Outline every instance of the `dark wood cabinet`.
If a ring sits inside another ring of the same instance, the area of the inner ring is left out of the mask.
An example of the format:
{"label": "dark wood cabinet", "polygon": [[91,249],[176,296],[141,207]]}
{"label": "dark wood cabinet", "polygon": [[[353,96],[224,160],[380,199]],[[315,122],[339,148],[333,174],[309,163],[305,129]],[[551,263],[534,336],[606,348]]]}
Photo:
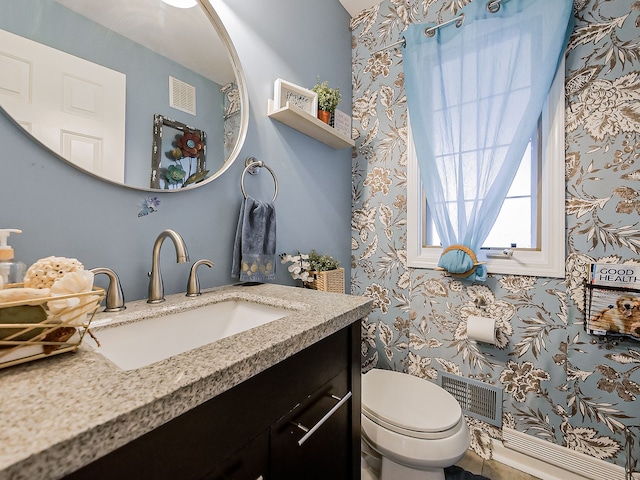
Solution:
{"label": "dark wood cabinet", "polygon": [[205,476],[205,480],[267,480],[269,469],[269,432],[265,431],[255,439],[225,460],[222,464],[215,468],[212,474]]}
{"label": "dark wood cabinet", "polygon": [[360,477],[360,321],[339,331],[135,440],[69,475],[68,480],[99,480],[152,478],[156,480],[204,479],[209,480],[256,480],[316,479],[348,480]]}
{"label": "dark wood cabinet", "polygon": [[270,428],[271,474],[273,479],[286,480],[311,480],[346,479],[351,478],[350,462],[349,405],[351,401],[351,393],[346,370],[313,394]]}

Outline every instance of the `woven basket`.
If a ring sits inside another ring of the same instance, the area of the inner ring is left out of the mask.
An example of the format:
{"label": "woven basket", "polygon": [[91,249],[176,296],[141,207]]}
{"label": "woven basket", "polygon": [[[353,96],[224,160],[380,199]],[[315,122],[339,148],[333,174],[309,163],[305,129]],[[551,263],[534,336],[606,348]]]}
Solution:
{"label": "woven basket", "polygon": [[[42,306],[48,317],[39,323],[0,323],[0,369],[14,365],[74,350],[78,348],[105,294],[104,290],[96,287],[93,290],[81,293],[46,297],[36,299],[6,302],[0,302],[0,310],[13,307],[28,306]],[[58,308],[53,311],[48,307],[51,301],[58,302]],[[61,301],[69,300],[69,306],[59,307]],[[21,287],[22,284],[5,285],[5,288]]]}
{"label": "woven basket", "polygon": [[344,267],[332,270],[319,272],[314,271],[310,272],[314,278],[314,282],[305,282],[305,286],[312,289],[337,293],[345,293],[344,274]]}

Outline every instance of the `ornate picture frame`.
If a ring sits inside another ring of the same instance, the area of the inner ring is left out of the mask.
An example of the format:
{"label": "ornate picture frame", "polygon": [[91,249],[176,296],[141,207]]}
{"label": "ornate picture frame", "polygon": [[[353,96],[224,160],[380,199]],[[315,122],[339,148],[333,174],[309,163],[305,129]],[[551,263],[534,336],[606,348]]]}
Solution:
{"label": "ornate picture frame", "polygon": [[279,78],[274,81],[274,104],[276,109],[284,108],[287,102],[291,105],[299,108],[312,116],[317,117],[318,99],[317,93]]}
{"label": "ornate picture frame", "polygon": [[206,168],[206,132],[159,114],[154,114],[153,127],[153,138],[151,168],[150,187],[156,189],[174,190],[193,185],[205,179],[208,172]]}

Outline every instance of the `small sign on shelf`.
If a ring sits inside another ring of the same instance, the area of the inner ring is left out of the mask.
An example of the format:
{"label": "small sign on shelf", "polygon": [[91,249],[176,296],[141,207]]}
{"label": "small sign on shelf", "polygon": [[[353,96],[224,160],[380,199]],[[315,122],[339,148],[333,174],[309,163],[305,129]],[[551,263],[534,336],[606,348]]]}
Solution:
{"label": "small sign on shelf", "polygon": [[352,135],[351,116],[337,109],[336,109],[334,113],[334,128],[341,133],[350,139]]}
{"label": "small sign on shelf", "polygon": [[287,102],[291,105],[299,108],[315,117],[317,116],[317,111],[318,97],[316,93],[312,91],[278,78],[274,84],[274,104],[276,109],[283,108]]}

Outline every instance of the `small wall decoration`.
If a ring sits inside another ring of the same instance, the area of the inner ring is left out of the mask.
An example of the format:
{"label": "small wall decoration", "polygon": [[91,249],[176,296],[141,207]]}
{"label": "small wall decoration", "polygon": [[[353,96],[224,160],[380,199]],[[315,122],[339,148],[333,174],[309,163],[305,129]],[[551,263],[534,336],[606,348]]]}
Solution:
{"label": "small wall decoration", "polygon": [[138,206],[140,210],[137,217],[142,217],[154,212],[158,211],[159,206],[161,201],[155,196],[147,196]]}
{"label": "small wall decoration", "polygon": [[278,78],[274,84],[274,102],[275,108],[279,109],[284,107],[288,101],[290,105],[295,106],[315,117],[317,115],[318,101],[318,97],[316,93],[310,90],[291,83]]}
{"label": "small wall decoration", "polygon": [[[158,189],[179,189],[199,182],[205,179],[209,171],[206,168],[206,132],[155,113],[153,125],[153,139],[150,187]],[[163,138],[167,139],[163,145]]]}
{"label": "small wall decoration", "polygon": [[334,112],[334,128],[349,138],[353,137],[352,136],[352,132],[351,117],[346,113],[336,109]]}
{"label": "small wall decoration", "polygon": [[640,265],[625,265],[609,263],[591,263],[590,280],[586,283],[585,306],[585,330],[592,335],[615,337],[625,337],[633,340],[640,341],[640,288]]}

